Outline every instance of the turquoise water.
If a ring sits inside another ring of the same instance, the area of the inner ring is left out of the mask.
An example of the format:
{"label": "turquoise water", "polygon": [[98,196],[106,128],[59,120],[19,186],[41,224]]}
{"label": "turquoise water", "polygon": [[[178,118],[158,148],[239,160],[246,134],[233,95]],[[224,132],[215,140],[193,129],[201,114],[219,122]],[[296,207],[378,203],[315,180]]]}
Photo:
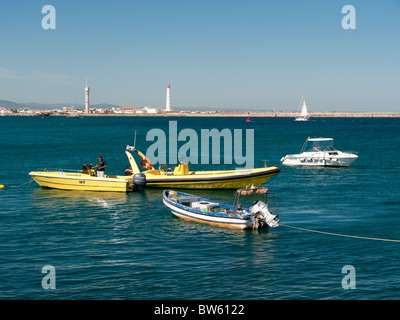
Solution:
{"label": "turquoise water", "polygon": [[[282,118],[253,119],[252,123],[246,123],[244,118],[84,118],[80,119],[57,117],[0,117],[0,183],[6,186],[0,190],[0,299],[302,299],[400,299],[400,243],[342,237],[316,233],[281,226],[277,229],[237,231],[184,221],[174,217],[162,203],[161,190],[147,190],[143,193],[118,194],[53,190],[41,188],[35,182],[29,183],[29,172],[38,168],[58,168],[81,169],[83,163],[95,163],[100,153],[108,163],[107,173],[123,174],[128,161],[124,153],[125,144],[133,144],[134,133],[137,129],[137,147],[144,152],[154,142],[146,140],[146,133],[153,128],[168,130],[168,120],[177,120],[178,130],[190,128],[199,133],[201,129],[254,129],[255,166],[263,166],[266,159],[270,165],[279,165],[281,172],[266,184],[270,190],[268,201],[271,211],[279,216],[283,224],[320,231],[365,237],[400,239],[400,119],[315,119],[302,123]],[[333,137],[339,150],[357,152],[360,158],[348,168],[294,168],[281,166],[279,159],[289,153],[297,153],[308,136]],[[42,286],[42,266],[54,266],[56,289],[45,290]],[[232,191],[197,191],[199,195],[228,203],[233,202]],[[355,271],[355,289],[344,289],[342,267],[352,265]],[[212,165],[194,165],[193,168],[214,169]],[[248,205],[257,198],[250,197],[242,203]],[[218,168],[230,168],[234,165],[220,165]]]}

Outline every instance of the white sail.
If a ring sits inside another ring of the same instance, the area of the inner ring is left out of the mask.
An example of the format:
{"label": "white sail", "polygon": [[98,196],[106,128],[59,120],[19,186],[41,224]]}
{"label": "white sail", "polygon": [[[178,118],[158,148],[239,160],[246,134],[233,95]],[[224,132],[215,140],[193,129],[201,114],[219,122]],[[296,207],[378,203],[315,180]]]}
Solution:
{"label": "white sail", "polygon": [[302,102],[301,106],[300,115],[302,117],[307,117],[308,115],[307,107],[306,105],[304,95],[302,98]]}
{"label": "white sail", "polygon": [[300,108],[300,115],[294,119],[296,120],[294,121],[307,121],[308,119],[308,114],[307,107],[306,105],[304,96],[302,96],[302,99],[301,104],[299,110]]}

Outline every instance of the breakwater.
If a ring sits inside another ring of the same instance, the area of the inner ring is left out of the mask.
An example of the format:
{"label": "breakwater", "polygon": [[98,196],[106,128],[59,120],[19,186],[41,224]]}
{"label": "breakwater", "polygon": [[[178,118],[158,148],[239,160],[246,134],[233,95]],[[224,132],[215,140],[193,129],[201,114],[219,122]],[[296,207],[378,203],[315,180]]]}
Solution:
{"label": "breakwater", "polygon": [[[149,113],[101,113],[79,114],[79,117],[88,117],[86,116],[95,117],[248,117],[253,118],[257,117],[264,118],[295,118],[299,114],[294,112],[252,112],[230,111],[177,111],[175,112]],[[309,112],[309,118],[400,118],[400,112]],[[41,113],[33,114],[24,114],[20,113],[11,115],[9,116],[36,116],[41,115]],[[50,116],[69,116],[65,113],[54,113]]]}

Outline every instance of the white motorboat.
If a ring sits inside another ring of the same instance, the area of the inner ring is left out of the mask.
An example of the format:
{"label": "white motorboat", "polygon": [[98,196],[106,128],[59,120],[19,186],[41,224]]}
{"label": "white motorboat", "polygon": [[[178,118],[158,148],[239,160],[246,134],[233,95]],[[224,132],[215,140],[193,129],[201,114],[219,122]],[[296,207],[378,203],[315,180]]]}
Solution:
{"label": "white motorboat", "polygon": [[308,117],[308,112],[305,100],[304,95],[302,97],[301,104],[299,108],[300,114],[299,116],[295,118],[295,121],[308,121],[309,115]]}
{"label": "white motorboat", "polygon": [[290,154],[280,159],[283,165],[294,166],[298,165],[311,166],[320,166],[343,167],[349,166],[359,157],[355,154],[336,150],[333,145],[333,138],[307,138],[299,154]]}

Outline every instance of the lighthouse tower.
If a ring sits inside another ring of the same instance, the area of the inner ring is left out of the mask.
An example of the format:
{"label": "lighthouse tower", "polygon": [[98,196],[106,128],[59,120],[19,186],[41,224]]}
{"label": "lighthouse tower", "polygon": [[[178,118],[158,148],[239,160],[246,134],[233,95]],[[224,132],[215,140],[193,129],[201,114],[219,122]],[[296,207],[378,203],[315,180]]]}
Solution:
{"label": "lighthouse tower", "polygon": [[87,79],[86,79],[85,96],[85,113],[88,114],[89,112],[89,94],[90,88],[89,88],[87,83]]}
{"label": "lighthouse tower", "polygon": [[171,111],[172,111],[171,104],[171,98],[170,89],[170,85],[169,83],[167,87],[166,100],[166,112]]}

